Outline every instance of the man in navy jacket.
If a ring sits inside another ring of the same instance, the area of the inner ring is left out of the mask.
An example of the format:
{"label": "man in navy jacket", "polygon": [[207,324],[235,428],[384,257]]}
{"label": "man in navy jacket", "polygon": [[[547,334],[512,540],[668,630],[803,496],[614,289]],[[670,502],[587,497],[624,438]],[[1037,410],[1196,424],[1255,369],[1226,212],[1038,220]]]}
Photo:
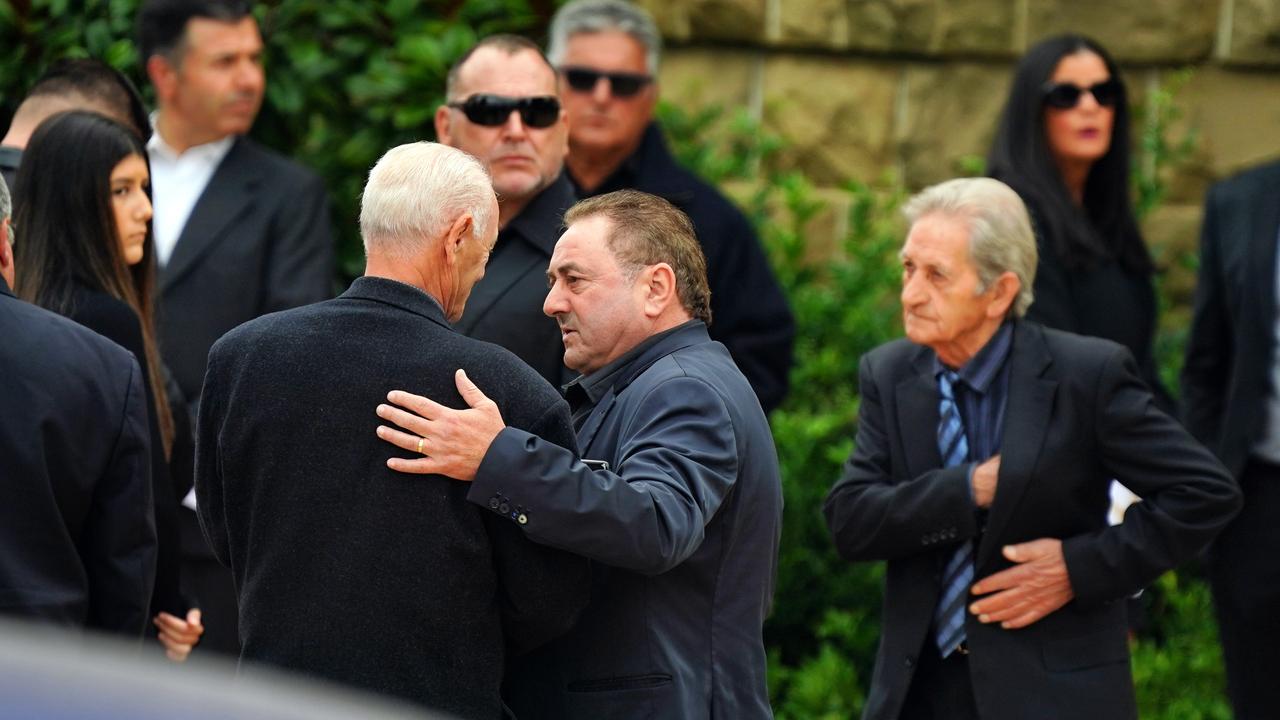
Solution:
{"label": "man in navy jacket", "polygon": [[583,457],[505,424],[495,405],[462,377],[458,387],[472,410],[451,410],[422,397],[393,392],[391,399],[418,415],[383,405],[378,414],[410,432],[381,427],[380,436],[427,457],[389,460],[391,467],[408,472],[433,472],[472,482],[467,499],[513,520],[530,539],[596,559],[592,600],[574,629],[512,669],[506,688],[507,701],[521,718],[770,718],[761,628],[772,601],[782,503],[777,458],[765,416],[751,388],[722,345],[709,338],[706,323],[711,319],[704,261],[688,218],[665,200],[635,191],[621,191],[581,202],[566,214],[568,229],[556,245],[548,273],[551,288],[543,307],[561,326],[566,364],[581,374],[566,390]]}

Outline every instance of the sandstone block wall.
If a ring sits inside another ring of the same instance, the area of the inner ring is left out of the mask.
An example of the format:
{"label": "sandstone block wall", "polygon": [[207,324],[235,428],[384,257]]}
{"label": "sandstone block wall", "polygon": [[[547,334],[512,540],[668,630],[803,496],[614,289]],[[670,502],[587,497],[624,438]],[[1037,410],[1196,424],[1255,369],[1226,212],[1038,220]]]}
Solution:
{"label": "sandstone block wall", "polygon": [[[847,179],[871,181],[893,170],[913,189],[963,173],[964,166],[987,151],[1016,60],[1027,47],[1052,34],[1075,30],[1095,37],[1117,57],[1135,104],[1144,104],[1171,74],[1190,67],[1192,75],[1175,100],[1184,115],[1174,128],[1175,138],[1194,130],[1198,138],[1195,154],[1170,172],[1167,202],[1146,221],[1148,238],[1163,258],[1176,258],[1195,248],[1202,195],[1210,182],[1251,165],[1280,156],[1280,0],[636,0],[654,14],[669,44],[660,76],[663,98],[691,107],[715,104],[728,108],[745,108],[788,143],[778,162],[804,171],[816,184],[834,188]],[[1170,261],[1171,286],[1190,288],[1178,262]],[[814,232],[838,232],[840,222],[819,223]],[[831,215],[842,216],[839,192],[823,193],[837,205]],[[830,238],[814,237],[815,246],[829,246]]]}

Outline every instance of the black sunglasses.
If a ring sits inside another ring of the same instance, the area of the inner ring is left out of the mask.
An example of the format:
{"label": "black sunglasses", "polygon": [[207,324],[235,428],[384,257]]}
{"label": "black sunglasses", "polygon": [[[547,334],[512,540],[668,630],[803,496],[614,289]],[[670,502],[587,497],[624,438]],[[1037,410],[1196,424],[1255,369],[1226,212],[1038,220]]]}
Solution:
{"label": "black sunglasses", "polygon": [[1043,98],[1046,105],[1060,109],[1070,109],[1075,107],[1079,102],[1082,95],[1086,92],[1090,93],[1098,104],[1105,107],[1113,107],[1119,99],[1122,89],[1119,81],[1113,78],[1084,88],[1068,83],[1047,83],[1043,89]]}
{"label": "black sunglasses", "polygon": [[469,121],[482,126],[495,127],[506,123],[512,112],[518,112],[524,125],[535,128],[547,128],[556,123],[560,115],[560,104],[558,99],[553,96],[540,96],[515,98],[488,94],[471,95],[466,101],[448,103],[448,107],[462,110]]}
{"label": "black sunglasses", "polygon": [[601,77],[608,79],[611,94],[617,97],[632,97],[654,80],[651,76],[643,74],[619,72],[603,72],[587,68],[577,67],[560,68],[572,90],[579,92],[592,92]]}

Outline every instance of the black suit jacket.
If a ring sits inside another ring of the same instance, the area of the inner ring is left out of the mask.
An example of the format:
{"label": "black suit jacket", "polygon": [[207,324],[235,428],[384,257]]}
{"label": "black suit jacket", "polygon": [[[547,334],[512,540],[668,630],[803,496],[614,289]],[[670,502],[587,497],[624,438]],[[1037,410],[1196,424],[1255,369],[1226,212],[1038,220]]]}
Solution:
{"label": "black suit jacket", "polygon": [[458,331],[468,336],[497,344],[509,350],[534,369],[553,386],[560,388],[575,376],[563,363],[564,349],[558,322],[542,312],[547,292],[546,275],[550,259],[561,232],[564,212],[576,201],[571,184],[563,174],[538,195],[500,232],[483,277],[472,289],[463,315],[456,324]]}
{"label": "black suit jacket", "polygon": [[260,315],[322,300],[333,296],[334,246],[328,202],[320,177],[245,137],[238,137],[222,161],[190,214],[167,265],[159,270],[158,331],[162,354],[187,400],[197,407],[207,354],[215,341],[232,328]]}
{"label": "black suit jacket", "polygon": [[1280,232],[1280,163],[1269,164],[1214,185],[1206,196],[1199,275],[1192,325],[1182,377],[1186,424],[1193,434],[1217,453],[1229,470],[1238,477],[1266,427],[1266,405],[1271,389],[1270,372],[1276,360],[1275,336],[1277,243]]}
{"label": "black suit jacket", "polygon": [[156,414],[140,320],[128,304],[103,292],[90,289],[84,285],[77,285],[68,317],[114,342],[132,353],[139,366],[145,392],[145,406],[147,411],[154,518],[158,543],[156,578],[151,604],[152,615],[164,610],[179,617],[185,616],[187,607],[180,590],[180,547],[177,521],[178,510]]}
{"label": "black suit jacket", "polygon": [[778,464],[767,421],[752,390],[721,344],[711,341],[702,322],[690,322],[658,340],[618,371],[617,379],[587,417],[578,434],[585,458],[608,461],[609,470],[593,471],[571,452],[510,426],[494,440],[471,486],[470,500],[488,508],[519,508],[528,521],[520,526],[534,540],[596,559],[591,602],[572,631],[531,655],[512,672],[508,696],[519,717],[560,720],[612,718],[732,718],[742,720],[770,717],[762,626],[771,606],[783,505]]}
{"label": "black suit jacket", "polygon": [[15,298],[0,279],[0,392],[6,411],[0,414],[0,595],[0,612],[105,630],[139,638],[149,626],[148,606],[154,581],[156,540],[152,510],[145,380],[132,356],[118,345],[69,320]]}
{"label": "black suit jacket", "polygon": [[618,171],[590,193],[578,192],[585,197],[629,187],[665,198],[689,216],[706,257],[712,311],[711,338],[724,344],[755,391],[766,413],[781,404],[787,393],[796,328],[787,300],[771,269],[766,254],[750,222],[740,210],[713,187],[680,165],[671,154],[656,122],[646,128],[640,146]]}
{"label": "black suit jacket", "polygon": [[[217,558],[232,569],[238,589],[243,660],[273,664],[405,698],[467,718],[499,718],[504,645],[525,651],[568,629],[587,599],[587,561],[525,541],[516,526],[466,502],[469,485],[438,476],[418,477],[394,473],[385,464],[392,447],[374,435],[380,421],[373,411],[391,389],[406,389],[455,407],[466,407],[455,387],[454,372],[460,367],[496,401],[506,421],[561,445],[575,446],[567,407],[557,392],[507,350],[454,333],[436,302],[417,288],[381,278],[360,278],[338,299],[259,318],[227,334],[212,349],[198,426],[196,487],[201,520]],[[506,478],[511,483],[526,482],[518,469]]]}
{"label": "black suit jacket", "polygon": [[[1127,624],[1122,599],[1203,549],[1240,508],[1239,489],[1212,455],[1156,407],[1128,352],[1112,342],[1054,331],[1029,322],[1017,322],[1014,333],[997,491],[983,530],[970,497],[966,465],[942,469],[936,434],[939,401],[931,350],[899,339],[864,355],[860,369],[861,404],[855,450],[823,508],[840,554],[852,560],[888,560],[880,645],[864,718],[887,720],[899,716],[920,652],[937,652],[930,629],[941,586],[940,570],[960,540],[976,539],[976,579],[1011,566],[1000,553],[1003,545],[1047,537],[1060,539],[1075,597],[1067,605],[1025,629],[1009,631],[966,617],[970,668],[979,714],[988,720],[1039,718],[1100,720],[1137,717],[1126,644]],[[1107,528],[1108,485],[1115,477],[1144,499],[1129,509],[1123,525]]]}

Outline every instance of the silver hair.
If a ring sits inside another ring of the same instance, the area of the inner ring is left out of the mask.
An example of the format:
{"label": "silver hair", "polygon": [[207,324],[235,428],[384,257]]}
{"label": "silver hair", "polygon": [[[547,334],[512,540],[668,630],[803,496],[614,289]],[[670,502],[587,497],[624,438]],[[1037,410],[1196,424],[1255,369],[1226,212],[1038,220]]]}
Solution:
{"label": "silver hair", "polygon": [[1033,287],[1038,257],[1034,233],[1026,206],[1016,192],[1000,181],[989,178],[962,178],[944,182],[927,188],[910,199],[902,210],[911,226],[924,217],[937,214],[966,221],[969,233],[969,254],[981,282],[980,292],[984,292],[1004,272],[1012,272],[1020,280],[1021,288],[1009,311],[1013,317],[1022,317],[1034,300]]}
{"label": "silver hair", "polygon": [[11,217],[12,206],[10,193],[7,184],[2,176],[0,176],[0,222]]}
{"label": "silver hair", "polygon": [[433,142],[416,142],[395,147],[382,156],[371,170],[361,200],[360,225],[366,255],[378,252],[397,258],[412,257],[437,238],[462,214],[468,213],[473,217],[473,237],[480,238],[497,220],[492,211],[494,196],[490,177],[481,163],[465,152]]}
{"label": "silver hair", "polygon": [[552,20],[547,54],[553,65],[559,67],[564,60],[569,39],[575,34],[611,31],[621,31],[632,37],[645,48],[647,73],[657,75],[662,49],[662,38],[651,15],[644,9],[624,0],[573,0],[559,9]]}

